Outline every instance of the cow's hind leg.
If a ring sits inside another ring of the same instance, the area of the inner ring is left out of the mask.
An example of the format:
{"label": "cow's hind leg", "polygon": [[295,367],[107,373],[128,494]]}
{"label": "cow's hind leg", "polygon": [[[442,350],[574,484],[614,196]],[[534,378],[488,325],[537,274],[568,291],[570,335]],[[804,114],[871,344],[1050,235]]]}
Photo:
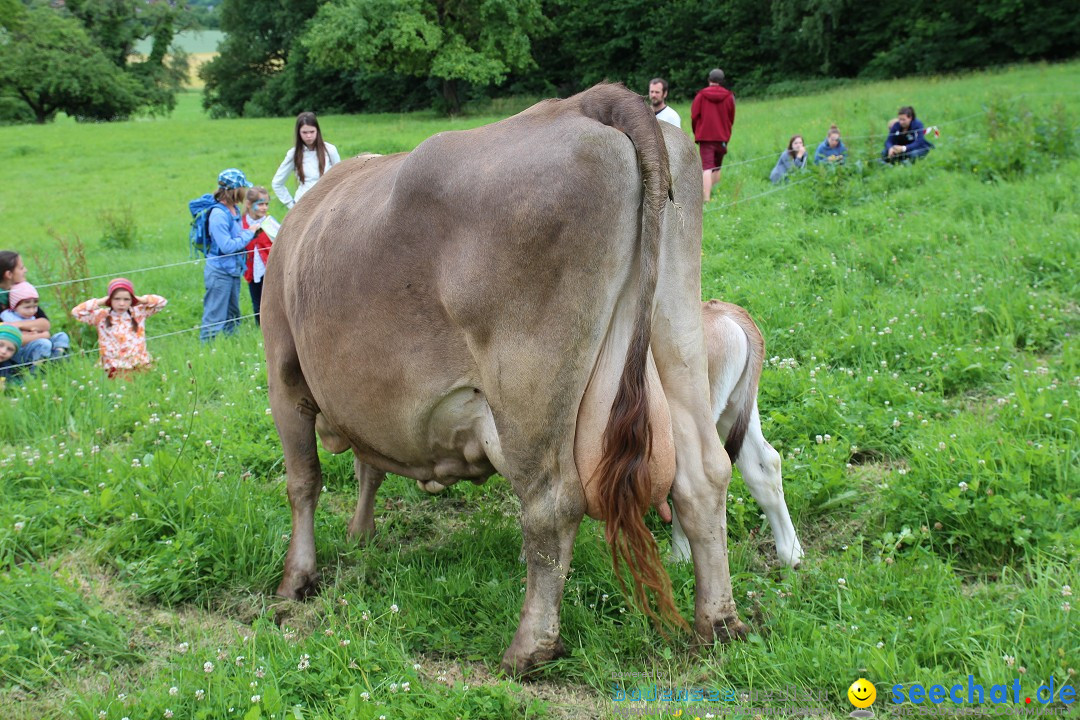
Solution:
{"label": "cow's hind leg", "polygon": [[300,370],[298,362],[275,365],[268,356],[270,371],[269,394],[272,413],[283,448],[287,478],[287,491],[292,513],[292,532],[282,580],[277,591],[283,598],[302,599],[315,591],[318,578],[316,563],[314,531],[314,513],[322,486],[322,481],[315,429],[315,420],[318,410]]}
{"label": "cow's hind leg", "polygon": [[526,596],[521,612],[519,625],[512,642],[502,658],[502,667],[507,673],[517,676],[526,675],[541,664],[565,655],[566,651],[560,637],[560,612],[565,582],[570,570],[574,540],[585,510],[584,498],[580,483],[575,476],[572,483],[566,483],[560,491],[557,482],[547,477],[534,478],[535,482],[514,484],[521,502],[525,560],[527,564]]}
{"label": "cow's hind leg", "polygon": [[[780,454],[767,442],[762,433],[758,411],[755,406],[752,411],[744,441],[736,463],[750,492],[763,511],[775,538],[778,559],[793,568],[797,568],[803,556],[803,550],[799,541],[786,504],[782,483]],[[722,434],[726,434],[727,428],[722,428]],[[722,417],[718,427],[726,420]]]}
{"label": "cow's hind leg", "polygon": [[374,501],[379,488],[386,477],[385,473],[363,462],[357,456],[354,460],[355,473],[358,483],[358,499],[354,514],[348,526],[348,539],[362,543],[373,537],[375,531],[374,514]]}

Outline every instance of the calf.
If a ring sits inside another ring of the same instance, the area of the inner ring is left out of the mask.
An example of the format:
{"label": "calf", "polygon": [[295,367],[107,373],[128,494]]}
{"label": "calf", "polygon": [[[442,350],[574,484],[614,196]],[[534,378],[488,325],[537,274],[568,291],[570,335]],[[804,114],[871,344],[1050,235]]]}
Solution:
{"label": "calf", "polygon": [[[775,537],[778,558],[793,568],[799,565],[803,552],[785,502],[781,476],[781,457],[762,435],[757,404],[757,393],[764,355],[764,341],[759,328],[744,308],[714,299],[703,304],[702,315],[708,360],[708,372],[712,413],[720,437],[725,439],[725,449],[740,472],[751,494],[763,510]],[[690,547],[677,516],[673,513],[673,557],[679,561],[691,560]]]}

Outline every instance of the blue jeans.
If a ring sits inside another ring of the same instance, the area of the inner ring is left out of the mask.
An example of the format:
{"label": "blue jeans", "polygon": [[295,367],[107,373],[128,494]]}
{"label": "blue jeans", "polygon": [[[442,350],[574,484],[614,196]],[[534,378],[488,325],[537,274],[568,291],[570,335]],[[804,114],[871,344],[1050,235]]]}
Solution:
{"label": "blue jeans", "polygon": [[[16,366],[26,364],[37,363],[53,358],[62,357],[68,350],[70,346],[70,340],[66,333],[61,332],[53,335],[49,338],[41,338],[22,345],[11,359],[11,364]],[[15,375],[24,370],[28,370],[35,373],[40,365],[34,364],[27,367],[14,368]]]}
{"label": "blue jeans", "polygon": [[232,334],[239,324],[240,310],[239,301],[240,277],[228,274],[206,264],[204,268],[204,282],[205,286],[204,307],[200,337],[200,341],[209,341],[221,332]]}

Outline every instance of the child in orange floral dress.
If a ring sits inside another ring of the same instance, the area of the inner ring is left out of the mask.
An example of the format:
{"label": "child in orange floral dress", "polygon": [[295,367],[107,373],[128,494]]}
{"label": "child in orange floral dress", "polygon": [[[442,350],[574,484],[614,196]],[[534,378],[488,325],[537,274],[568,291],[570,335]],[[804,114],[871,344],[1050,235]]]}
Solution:
{"label": "child in orange floral dress", "polygon": [[166,298],[156,295],[135,296],[131,281],[119,277],[109,283],[107,295],[102,298],[91,298],[72,309],[72,315],[76,320],[97,326],[101,361],[110,378],[128,375],[133,371],[149,365],[153,361],[147,350],[145,334],[145,321],[147,317],[157,312],[167,304]]}

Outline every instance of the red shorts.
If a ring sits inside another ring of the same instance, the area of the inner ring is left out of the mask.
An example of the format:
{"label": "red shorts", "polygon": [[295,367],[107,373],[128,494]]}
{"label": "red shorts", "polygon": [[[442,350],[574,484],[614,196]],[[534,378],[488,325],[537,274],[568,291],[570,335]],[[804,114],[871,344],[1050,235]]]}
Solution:
{"label": "red shorts", "polygon": [[720,168],[727,151],[727,141],[698,141],[703,171]]}

